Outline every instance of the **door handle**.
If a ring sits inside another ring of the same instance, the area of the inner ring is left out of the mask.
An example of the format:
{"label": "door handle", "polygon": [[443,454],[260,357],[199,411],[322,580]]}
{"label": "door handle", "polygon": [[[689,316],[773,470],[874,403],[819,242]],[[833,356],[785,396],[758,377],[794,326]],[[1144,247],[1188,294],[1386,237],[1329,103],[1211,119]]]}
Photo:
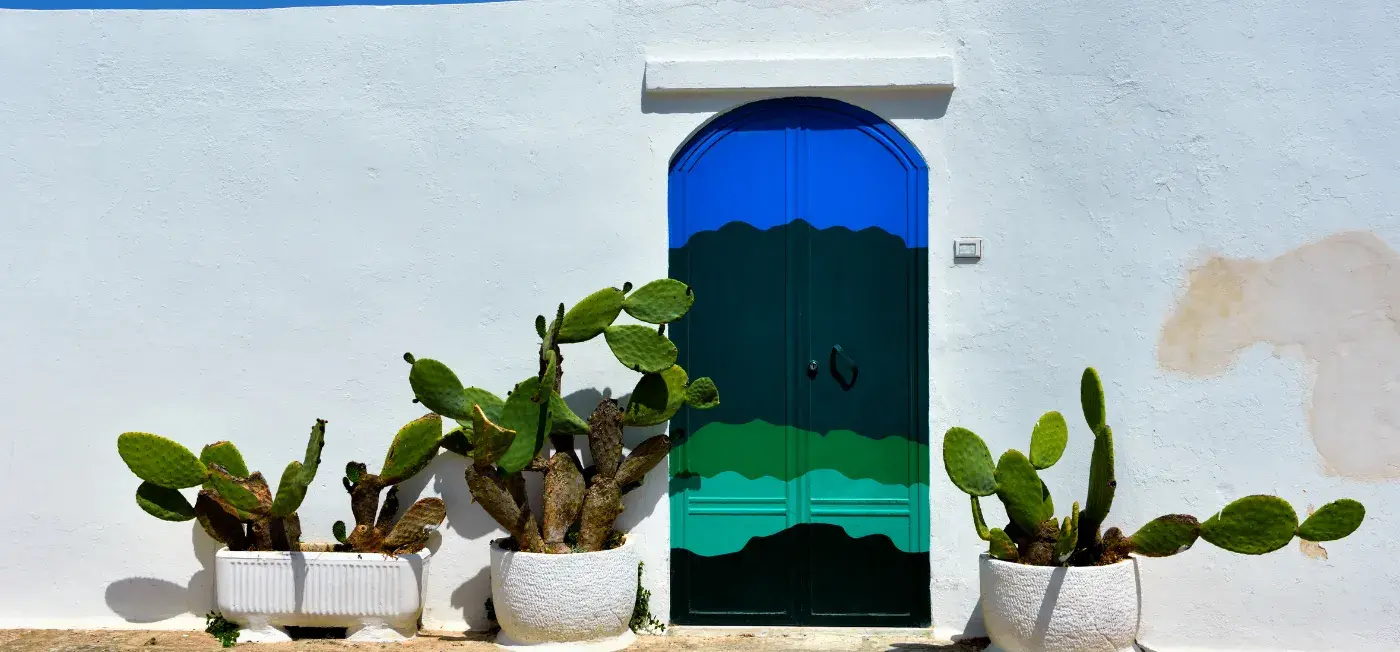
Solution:
{"label": "door handle", "polygon": [[[831,374],[841,386],[843,390],[848,391],[853,387],[857,380],[859,372],[858,364],[847,354],[841,345],[837,344],[832,347],[830,355],[830,362]],[[851,369],[851,374],[849,380],[843,377],[840,373],[837,365],[838,357],[848,365]]]}

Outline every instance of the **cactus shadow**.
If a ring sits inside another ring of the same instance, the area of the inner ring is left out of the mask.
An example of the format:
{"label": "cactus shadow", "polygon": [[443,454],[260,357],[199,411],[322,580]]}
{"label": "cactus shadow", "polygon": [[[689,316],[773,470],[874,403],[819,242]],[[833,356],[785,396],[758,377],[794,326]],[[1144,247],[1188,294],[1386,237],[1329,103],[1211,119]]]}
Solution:
{"label": "cactus shadow", "polygon": [[105,598],[108,608],[129,623],[152,623],[162,621],[187,612],[187,587],[162,579],[143,577],[131,577],[118,580],[108,585],[105,592]]}
{"label": "cactus shadow", "polygon": [[449,599],[452,607],[461,610],[463,620],[467,623],[469,630],[483,630],[493,625],[488,620],[485,608],[485,601],[491,597],[491,578],[489,564],[476,574],[452,591]]}
{"label": "cactus shadow", "polygon": [[199,525],[193,523],[191,533],[191,544],[196,557],[203,568],[192,575],[184,586],[167,580],[148,577],[130,577],[117,580],[109,584],[104,591],[104,600],[109,609],[127,622],[144,624],[157,622],[188,613],[201,616],[215,608],[214,569],[215,552],[222,546],[207,535]]}
{"label": "cactus shadow", "polygon": [[401,485],[400,492],[400,510],[411,504],[406,497],[419,495],[431,480],[435,494],[443,499],[447,509],[446,528],[462,538],[475,540],[497,531],[498,526],[485,511],[474,503],[465,481],[467,459],[454,453],[443,451],[438,454],[425,470]]}

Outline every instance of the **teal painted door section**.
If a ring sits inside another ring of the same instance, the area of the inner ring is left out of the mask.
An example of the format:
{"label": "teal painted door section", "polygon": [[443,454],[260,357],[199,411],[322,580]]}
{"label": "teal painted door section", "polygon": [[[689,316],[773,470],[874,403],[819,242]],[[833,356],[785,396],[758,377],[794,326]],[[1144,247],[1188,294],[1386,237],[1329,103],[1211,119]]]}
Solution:
{"label": "teal painted door section", "polygon": [[914,148],[892,127],[869,112],[828,99],[790,98],[752,103],[722,116],[693,137],[672,162],[669,192],[671,275],[694,286],[697,304],[669,333],[680,349],[681,366],[704,368],[722,390],[722,405],[710,411],[683,410],[670,422],[675,449],[671,457],[673,619],[676,623],[883,626],[926,626],[929,622],[928,525],[926,167]]}

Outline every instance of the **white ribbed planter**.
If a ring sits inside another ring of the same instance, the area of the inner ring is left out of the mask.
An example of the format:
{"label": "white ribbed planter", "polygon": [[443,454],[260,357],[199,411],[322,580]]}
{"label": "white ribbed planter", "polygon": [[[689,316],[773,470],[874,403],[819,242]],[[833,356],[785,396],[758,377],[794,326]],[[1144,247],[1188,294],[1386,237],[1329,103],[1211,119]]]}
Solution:
{"label": "white ribbed planter", "polygon": [[540,652],[568,651],[615,652],[626,648],[636,639],[629,626],[635,603],[639,560],[632,540],[629,536],[619,548],[599,552],[567,554],[545,554],[508,551],[493,542],[491,549],[492,598],[497,620],[501,628],[496,642],[507,649]]}
{"label": "white ribbed planter", "polygon": [[398,641],[415,636],[422,603],[430,551],[392,557],[375,553],[311,552],[236,552],[223,548],[216,554],[215,571],[218,610],[228,619],[243,625],[238,642],[274,642],[291,640],[283,630],[284,626],[347,627],[347,640],[369,642]]}
{"label": "white ribbed planter", "polygon": [[1031,566],[995,560],[984,554],[981,558],[980,581],[982,614],[992,645],[984,652],[1135,652],[1140,618],[1140,591],[1136,560],[1130,559],[1109,566],[1091,567],[1059,567]]}

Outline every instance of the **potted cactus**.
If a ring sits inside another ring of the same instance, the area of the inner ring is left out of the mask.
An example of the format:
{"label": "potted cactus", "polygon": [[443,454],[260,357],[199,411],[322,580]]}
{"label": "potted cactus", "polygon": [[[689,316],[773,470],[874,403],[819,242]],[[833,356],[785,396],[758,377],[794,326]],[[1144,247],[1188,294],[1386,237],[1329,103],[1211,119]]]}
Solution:
{"label": "potted cactus", "polygon": [[[296,512],[316,474],[324,444],[326,421],[318,419],[312,428],[304,459],[287,464],[274,495],[260,472],[250,473],[238,448],[225,440],[205,446],[198,457],[176,442],[154,434],[132,431],[118,436],[118,453],[142,482],[135,497],[143,510],[165,521],[197,520],[211,537],[224,545],[215,556],[216,605],[223,617],[240,625],[238,642],[288,641],[284,626],[346,627],[348,638],[359,641],[397,640],[413,633],[422,600],[422,577],[427,555],[371,555],[337,551],[332,543],[302,543],[300,521]],[[413,440],[411,455],[396,454],[398,438],[389,455],[399,469],[421,470],[436,451],[442,423],[433,415],[406,426],[400,438]],[[428,517],[415,529],[405,525],[402,546],[378,546],[390,552],[414,551],[425,540],[423,529],[442,521],[440,514],[434,522]],[[193,506],[178,490],[201,486]],[[431,435],[433,444],[424,454],[417,439]],[[409,512],[399,523],[418,523]],[[413,461],[396,462],[407,456]]]}
{"label": "potted cactus", "polygon": [[[666,325],[684,316],[695,300],[690,287],[673,279],[659,279],[634,290],[630,283],[593,293],[566,311],[561,303],[552,321],[538,316],[535,326],[540,340],[538,372],[521,381],[503,399],[483,389],[463,386],[455,373],[440,361],[406,355],[415,399],[433,411],[460,424],[443,439],[443,447],[472,459],[465,476],[472,496],[510,536],[492,544],[492,600],[500,628],[498,643],[507,646],[586,642],[592,650],[621,650],[634,640],[628,625],[635,602],[639,561],[633,540],[614,528],[624,497],[670,452],[670,437],[661,433],[642,442],[624,458],[622,442],[623,428],[656,426],[667,422],[683,405],[706,410],[719,404],[718,390],[709,378],[690,379],[677,362],[677,349],[665,335]],[[563,372],[562,345],[589,341],[601,335],[621,364],[642,375],[625,406],[610,398],[602,398],[586,421],[571,410],[560,397]],[[542,514],[536,518],[525,490],[523,471],[543,473]],[[575,450],[574,437],[585,436],[593,464],[584,466]],[[623,312],[645,324],[614,324]],[[544,440],[549,439],[555,453],[545,455]]]}
{"label": "potted cactus", "polygon": [[[981,609],[994,652],[1124,652],[1135,650],[1140,610],[1136,557],[1167,557],[1187,551],[1200,539],[1231,552],[1254,555],[1276,551],[1296,537],[1315,542],[1338,540],[1357,530],[1365,516],[1364,506],[1345,498],[1326,504],[1301,523],[1289,502],[1275,496],[1255,495],[1238,499],[1203,522],[1188,514],[1170,514],[1153,519],[1129,536],[1113,526],[1101,532],[1116,490],[1112,432],[1107,423],[1103,388],[1096,370],[1088,367],[1081,378],[1081,407],[1094,439],[1085,507],[1075,501],[1067,516],[1057,522],[1051,493],[1036,472],[1053,466],[1065,451],[1069,426],[1059,412],[1043,414],[1033,429],[1028,455],[1012,448],[994,464],[985,442],[966,428],[953,427],[945,435],[942,454],[949,479],[970,497],[973,521],[979,537],[990,544],[980,567]],[[997,495],[1010,519],[1004,528],[987,528],[978,498]]]}

